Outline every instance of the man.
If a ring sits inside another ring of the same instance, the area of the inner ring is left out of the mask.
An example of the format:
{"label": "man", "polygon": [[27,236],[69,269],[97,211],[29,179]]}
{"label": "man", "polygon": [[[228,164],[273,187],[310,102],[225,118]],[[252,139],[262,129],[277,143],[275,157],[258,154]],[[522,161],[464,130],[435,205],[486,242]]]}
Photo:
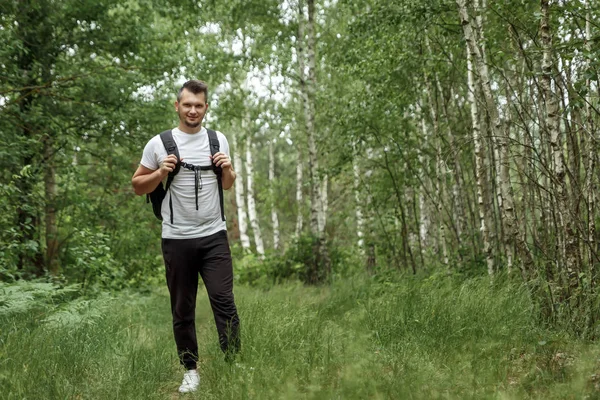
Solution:
{"label": "man", "polygon": [[199,273],[206,287],[216,324],[221,348],[228,358],[239,350],[239,320],[233,296],[233,276],[231,255],[227,237],[226,226],[222,213],[216,174],[213,170],[197,170],[194,166],[209,166],[213,163],[222,169],[222,189],[230,189],[236,178],[230,159],[228,142],[223,134],[217,132],[220,147],[220,151],[211,156],[208,134],[202,123],[208,108],[208,87],[203,81],[191,80],[183,85],[178,94],[175,109],[179,117],[179,126],[171,131],[180,155],[180,161],[174,154],[168,155],[159,134],[152,138],[145,147],[140,165],[131,179],[136,195],[151,193],[178,163],[183,166],[175,176],[162,204],[162,249],[166,270],[166,278],[170,296],[174,335],[180,361],[186,370],[179,391],[183,393],[195,391],[200,383],[197,368],[198,350],[195,327],[195,308]]}

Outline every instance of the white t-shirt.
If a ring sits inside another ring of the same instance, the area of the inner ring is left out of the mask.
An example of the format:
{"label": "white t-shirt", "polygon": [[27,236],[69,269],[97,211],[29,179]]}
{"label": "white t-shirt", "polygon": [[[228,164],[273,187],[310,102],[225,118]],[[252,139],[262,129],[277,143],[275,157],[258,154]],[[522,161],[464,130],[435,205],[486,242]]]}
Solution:
{"label": "white t-shirt", "polygon": [[[181,167],[178,173],[174,178],[162,204],[162,237],[170,239],[183,239],[205,237],[226,229],[226,223],[222,219],[216,174],[211,170],[197,172],[201,178],[201,186],[198,191],[198,210],[196,210],[195,183],[195,175],[193,171]],[[203,126],[200,131],[194,134],[188,134],[176,128],[172,130],[174,140],[177,145],[180,157],[187,163],[199,166],[211,166],[209,142],[207,130]],[[156,170],[167,155],[166,151],[159,135],[155,135],[147,144],[144,149],[141,164],[148,169]],[[221,151],[229,156],[229,146],[227,140],[223,134],[217,131]],[[168,200],[171,195],[173,210],[173,223],[172,225]]]}

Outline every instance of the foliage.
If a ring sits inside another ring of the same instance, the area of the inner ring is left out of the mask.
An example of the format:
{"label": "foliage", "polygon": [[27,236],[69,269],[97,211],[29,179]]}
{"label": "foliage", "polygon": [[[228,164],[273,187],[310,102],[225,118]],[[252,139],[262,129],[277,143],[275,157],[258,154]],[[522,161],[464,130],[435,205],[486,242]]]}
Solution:
{"label": "foliage", "polygon": [[80,289],[79,285],[60,286],[51,282],[37,281],[19,281],[11,284],[0,282],[0,314],[4,317],[19,314],[23,315],[37,308],[49,307],[55,304],[60,303],[67,302],[80,293]]}
{"label": "foliage", "polygon": [[[306,266],[315,262],[314,245],[314,238],[309,234],[303,234],[288,245],[283,253],[269,252],[263,261],[252,253],[243,253],[242,249],[236,246],[233,250],[234,274],[237,283],[264,288],[270,288],[274,285],[297,281],[306,283]],[[331,258],[333,274],[338,279],[363,273],[358,255],[345,248],[336,246],[334,242],[330,242],[328,250]]]}
{"label": "foliage", "polygon": [[[592,336],[600,320],[598,301],[598,212],[596,190],[598,183],[598,28],[593,22],[600,12],[598,1],[552,2],[548,16],[553,42],[546,50],[540,37],[541,9],[538,3],[519,0],[465,3],[489,77],[491,99],[485,97],[484,72],[473,66],[475,91],[468,86],[467,45],[455,0],[355,0],[316,2],[316,47],[315,128],[320,169],[312,173],[328,180],[327,244],[333,264],[333,280],[360,273],[366,267],[370,274],[431,273],[441,268],[465,280],[509,270],[524,280],[546,322]],[[306,167],[303,180],[296,182],[296,166],[308,163],[298,60],[299,22],[305,17],[301,2],[251,1],[201,2],[139,0],[115,1],[4,0],[0,4],[0,167],[5,172],[0,178],[0,280],[9,281],[45,276],[83,285],[87,292],[163,283],[158,224],[147,206],[131,192],[130,179],[144,146],[152,136],[177,122],[171,108],[178,85],[188,77],[209,81],[211,106],[206,123],[237,140],[236,152],[251,151],[254,161],[255,202],[267,252],[265,259],[235,250],[237,281],[264,287],[287,281],[306,281],[305,268],[316,263],[312,238],[306,235],[311,200]],[[240,229],[232,194],[228,194],[226,211],[235,249]],[[540,83],[547,76],[559,106],[558,113],[549,112]],[[270,217],[273,209],[278,213],[281,249],[274,250],[275,230]],[[270,181],[267,145],[275,146],[275,179]],[[557,138],[548,131],[548,119],[559,117]],[[476,144],[474,121],[481,124],[481,152]],[[567,163],[565,171],[554,170],[560,152]],[[304,230],[298,238],[295,228],[298,216],[304,217]],[[551,72],[542,70],[545,49]],[[296,202],[296,185],[305,197]]]}

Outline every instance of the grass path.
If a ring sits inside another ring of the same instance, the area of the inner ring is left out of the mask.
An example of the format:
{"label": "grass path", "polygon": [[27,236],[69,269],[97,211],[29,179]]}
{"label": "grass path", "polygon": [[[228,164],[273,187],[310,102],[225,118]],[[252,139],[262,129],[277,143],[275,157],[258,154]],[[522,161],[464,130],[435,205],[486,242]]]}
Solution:
{"label": "grass path", "polygon": [[176,358],[166,289],[160,288],[147,295],[125,295],[67,302],[54,296],[29,296],[32,306],[18,308],[16,301],[10,304],[0,296],[0,399],[273,399],[443,399],[600,398],[600,352],[597,345],[579,342],[565,335],[542,328],[532,317],[535,313],[524,291],[506,285],[490,286],[485,279],[459,283],[446,280],[409,280],[398,282],[343,281],[327,289],[306,288],[300,285],[285,285],[266,290],[236,287],[236,298],[242,322],[243,351],[236,365],[226,364],[218,347],[213,319],[205,292],[200,290],[197,311],[197,328],[200,357],[201,390],[193,395],[178,395],[177,390],[182,374]]}

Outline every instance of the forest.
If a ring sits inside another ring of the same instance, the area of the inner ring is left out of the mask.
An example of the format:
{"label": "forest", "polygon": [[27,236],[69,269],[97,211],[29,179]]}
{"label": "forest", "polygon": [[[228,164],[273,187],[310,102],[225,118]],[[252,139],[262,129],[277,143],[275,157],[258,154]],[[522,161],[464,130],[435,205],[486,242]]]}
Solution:
{"label": "forest", "polygon": [[203,125],[226,135],[237,180],[225,194],[225,209],[243,345],[238,364],[222,361],[207,295],[200,289],[197,310],[201,381],[197,399],[261,399],[600,398],[600,205],[599,200],[600,170],[600,1],[596,0],[127,0],[0,0],[0,263],[0,397],[8,399],[162,399],[175,397],[180,371],[172,335],[169,302],[161,244],[161,226],[145,196],[135,196],[131,182],[148,140],[180,122],[173,106],[180,86],[191,78],[209,84],[208,109]]}

